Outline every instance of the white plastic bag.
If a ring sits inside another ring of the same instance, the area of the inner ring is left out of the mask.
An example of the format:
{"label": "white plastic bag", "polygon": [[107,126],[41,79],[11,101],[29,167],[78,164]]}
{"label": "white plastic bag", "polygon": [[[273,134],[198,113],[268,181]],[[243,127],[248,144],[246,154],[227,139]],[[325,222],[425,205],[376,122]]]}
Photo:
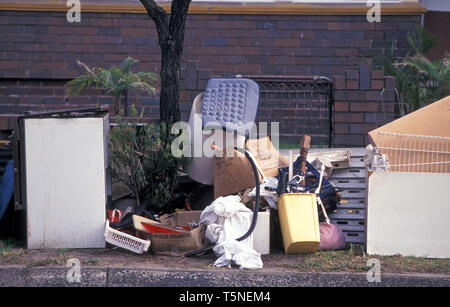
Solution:
{"label": "white plastic bag", "polygon": [[[271,208],[276,209],[277,207],[278,195],[276,191],[278,184],[278,179],[273,177],[265,177],[263,180],[262,184],[260,184],[260,196],[264,198]],[[256,187],[247,195],[250,197],[256,197]],[[270,191],[265,189],[265,187],[275,189],[275,191]]]}
{"label": "white plastic bag", "polygon": [[253,249],[253,235],[251,235],[244,240],[240,241],[235,240],[246,234],[251,224],[253,216],[253,212],[240,202],[240,197],[236,195],[221,197],[217,198],[213,203],[204,209],[200,217],[200,223],[207,225],[205,237],[211,242],[218,244],[212,249],[219,258],[215,261],[214,266],[228,266],[233,262],[241,267],[241,269],[258,269],[263,267],[261,255]]}

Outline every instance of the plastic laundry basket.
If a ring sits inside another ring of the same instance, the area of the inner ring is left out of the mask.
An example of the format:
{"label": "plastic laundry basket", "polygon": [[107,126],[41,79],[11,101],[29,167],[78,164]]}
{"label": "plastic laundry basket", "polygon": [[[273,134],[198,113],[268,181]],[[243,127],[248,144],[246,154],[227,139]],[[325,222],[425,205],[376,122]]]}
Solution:
{"label": "plastic laundry basket", "polygon": [[109,222],[107,219],[105,230],[105,238],[106,242],[119,247],[129,250],[138,254],[142,254],[145,250],[146,252],[150,246],[151,242],[150,240],[143,240],[109,227]]}

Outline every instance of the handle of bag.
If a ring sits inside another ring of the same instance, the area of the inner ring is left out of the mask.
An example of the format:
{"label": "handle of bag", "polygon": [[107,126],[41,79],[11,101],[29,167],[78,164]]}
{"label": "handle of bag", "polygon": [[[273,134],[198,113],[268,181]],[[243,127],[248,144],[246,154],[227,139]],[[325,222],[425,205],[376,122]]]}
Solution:
{"label": "handle of bag", "polygon": [[325,166],[326,165],[322,164],[321,169],[319,183],[317,189],[316,188],[315,193],[317,196],[317,201],[321,207],[327,223],[330,224],[330,220],[327,214],[323,204],[320,197],[320,191],[322,183],[324,171],[325,171]]}

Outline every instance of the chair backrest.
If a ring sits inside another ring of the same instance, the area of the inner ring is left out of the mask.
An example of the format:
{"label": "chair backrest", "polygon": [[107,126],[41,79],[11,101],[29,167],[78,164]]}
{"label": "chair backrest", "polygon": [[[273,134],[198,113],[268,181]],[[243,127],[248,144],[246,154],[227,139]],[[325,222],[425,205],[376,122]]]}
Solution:
{"label": "chair backrest", "polygon": [[203,96],[202,109],[202,114],[203,128],[207,125],[211,127],[220,126],[228,130],[233,130],[242,135],[247,135],[252,126],[255,121],[259,102],[259,87],[257,83],[250,79],[242,78],[213,78],[209,80]]}

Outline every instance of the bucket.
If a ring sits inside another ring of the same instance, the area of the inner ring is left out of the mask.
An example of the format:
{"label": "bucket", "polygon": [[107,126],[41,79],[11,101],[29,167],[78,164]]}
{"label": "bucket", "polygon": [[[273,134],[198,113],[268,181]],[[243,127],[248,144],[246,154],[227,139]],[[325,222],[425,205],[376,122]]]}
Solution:
{"label": "bucket", "polygon": [[318,213],[316,195],[312,193],[286,193],[281,195],[278,201],[278,210],[281,229],[283,239],[284,249],[286,254],[302,253],[313,253],[317,251],[320,243],[320,235]]}

